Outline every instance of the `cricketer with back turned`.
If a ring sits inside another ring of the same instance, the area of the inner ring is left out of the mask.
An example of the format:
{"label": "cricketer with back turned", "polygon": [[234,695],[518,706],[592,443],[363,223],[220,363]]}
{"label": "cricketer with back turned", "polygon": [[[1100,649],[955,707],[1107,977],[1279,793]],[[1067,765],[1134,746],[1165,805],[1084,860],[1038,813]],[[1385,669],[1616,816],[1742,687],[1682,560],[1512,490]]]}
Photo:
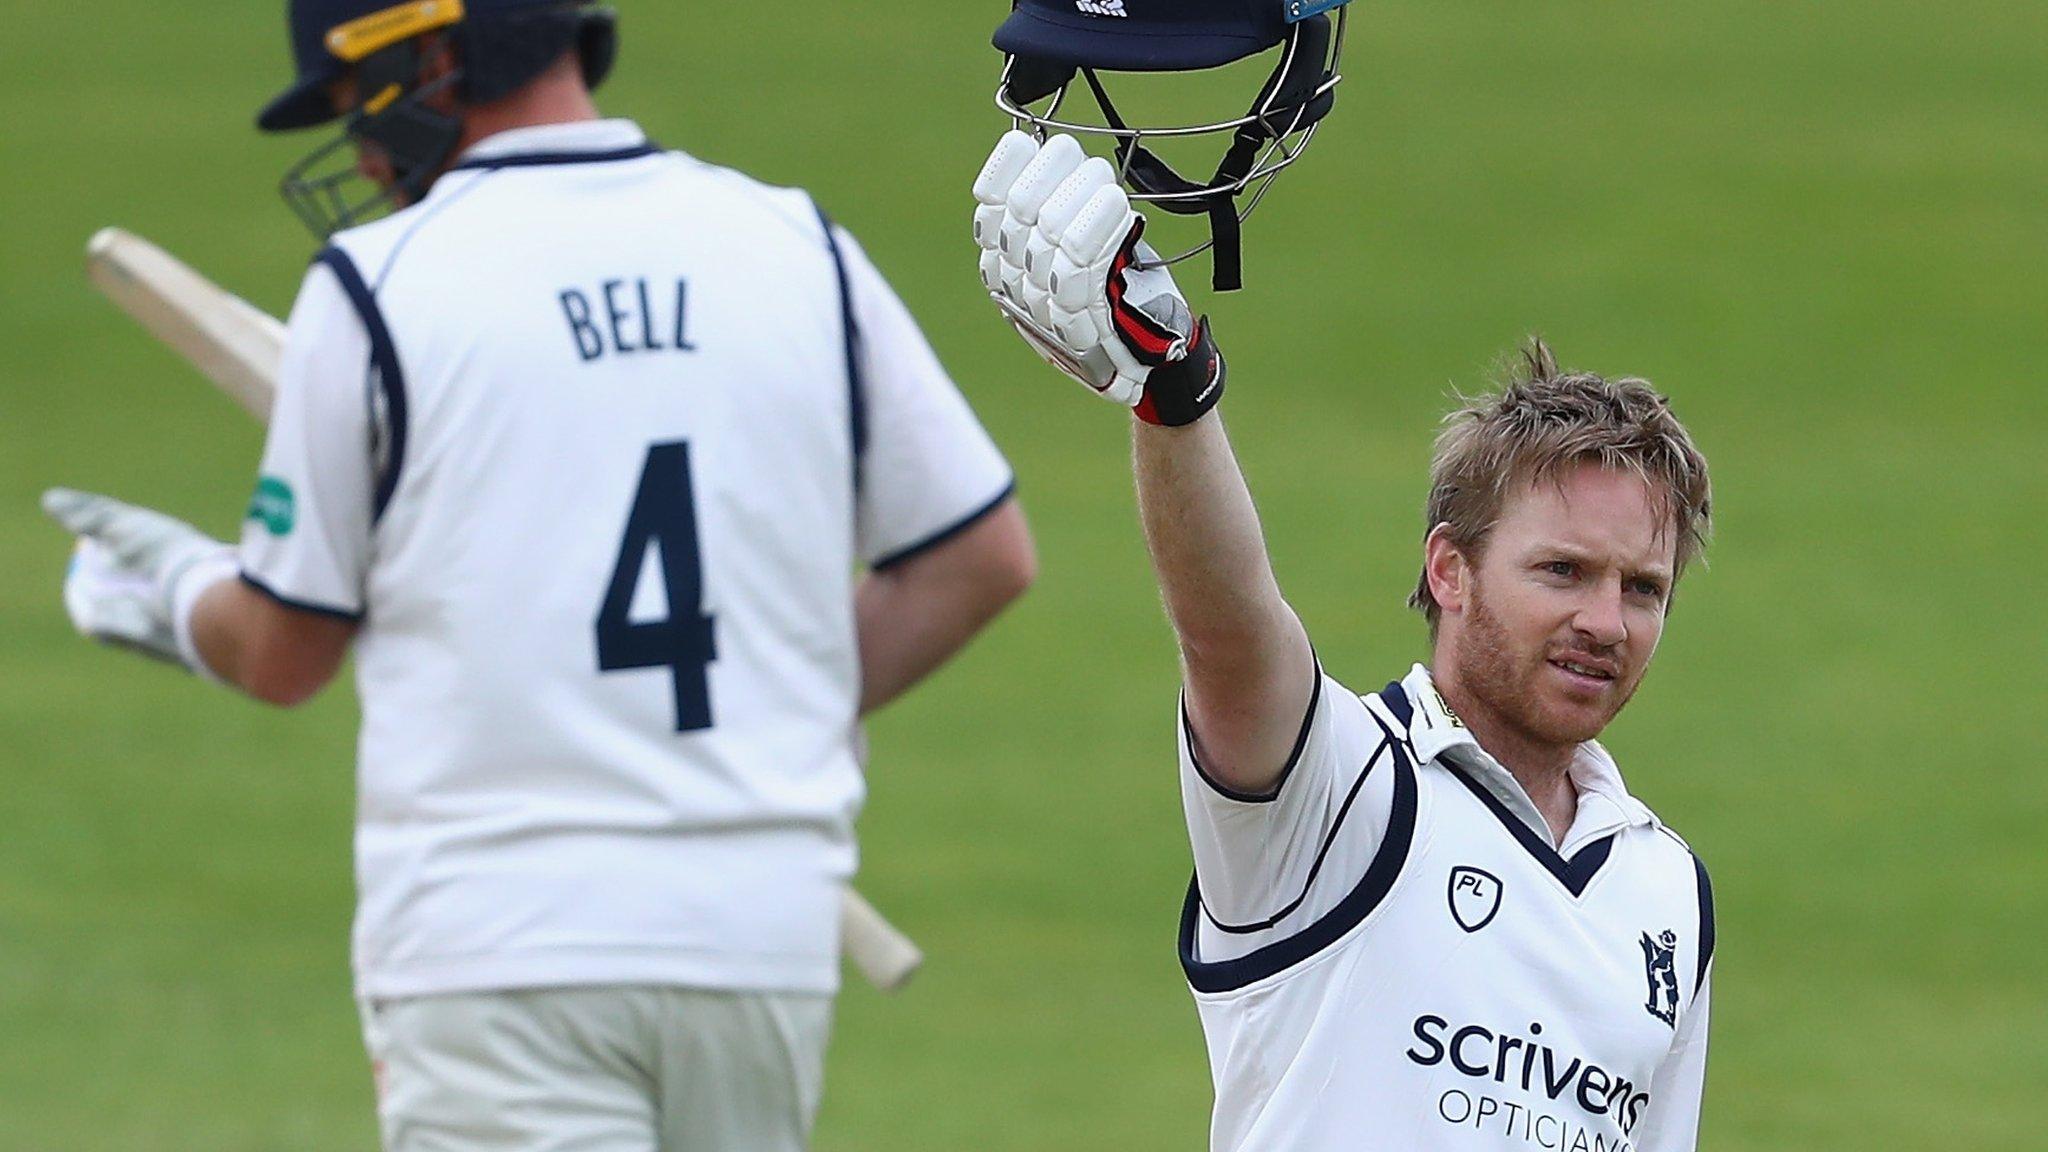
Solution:
{"label": "cricketer with back turned", "polygon": [[286,179],[292,205],[326,239],[294,306],[257,497],[237,550],[165,516],[81,492],[52,491],[45,505],[82,539],[64,599],[83,633],[176,661],[267,701],[292,704],[319,691],[353,650],[361,705],[354,968],[391,1151],[797,1152],[817,1112],[837,960],[840,891],[855,868],[853,820],[863,794],[857,723],[951,657],[1032,579],[1034,559],[1009,470],[895,295],[858,247],[806,197],[655,147],[631,121],[600,119],[588,91],[610,66],[615,35],[609,11],[559,0],[295,0],[289,12],[299,78],[260,115],[267,131],[347,124]]}

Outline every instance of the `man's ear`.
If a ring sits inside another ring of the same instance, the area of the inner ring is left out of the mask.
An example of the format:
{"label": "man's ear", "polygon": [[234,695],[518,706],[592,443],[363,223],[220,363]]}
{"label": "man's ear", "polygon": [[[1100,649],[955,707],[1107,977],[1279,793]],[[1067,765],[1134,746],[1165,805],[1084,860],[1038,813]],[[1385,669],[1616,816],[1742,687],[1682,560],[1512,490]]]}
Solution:
{"label": "man's ear", "polygon": [[1448,524],[1438,524],[1430,533],[1425,542],[1425,574],[1432,595],[1443,614],[1461,613],[1466,605],[1472,580],[1472,569],[1465,555],[1452,541]]}

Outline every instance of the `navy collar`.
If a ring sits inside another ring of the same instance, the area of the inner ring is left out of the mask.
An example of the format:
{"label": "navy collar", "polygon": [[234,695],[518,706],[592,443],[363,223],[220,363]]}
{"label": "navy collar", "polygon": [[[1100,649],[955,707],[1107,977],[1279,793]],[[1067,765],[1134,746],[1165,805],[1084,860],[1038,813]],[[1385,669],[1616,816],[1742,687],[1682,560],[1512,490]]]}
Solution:
{"label": "navy collar", "polygon": [[[1488,792],[1497,810],[1510,814],[1525,829],[1550,844],[1549,826],[1512,773],[1487,752],[1440,696],[1429,670],[1418,662],[1399,683],[1414,712],[1407,726],[1418,764],[1433,761],[1459,768],[1464,779]],[[1648,808],[1629,794],[1613,759],[1596,740],[1581,745],[1569,772],[1579,796],[1578,812],[1562,843],[1569,848],[1626,826],[1656,824],[1655,818]]]}
{"label": "navy collar", "polygon": [[451,171],[568,164],[581,164],[635,159],[661,151],[632,120],[612,119],[540,125],[511,129],[485,138],[464,152]]}
{"label": "navy collar", "polygon": [[1610,855],[1618,831],[1610,831],[1585,843],[1568,859],[1547,838],[1510,810],[1466,769],[1448,757],[1439,762],[1485,805],[1516,840],[1575,897],[1580,896]]}
{"label": "navy collar", "polygon": [[1389,685],[1378,698],[1406,732],[1418,764],[1432,763],[1450,773],[1491,812],[1507,832],[1575,898],[1581,895],[1609,857],[1619,832],[1637,824],[1656,825],[1654,814],[1625,792],[1611,758],[1593,741],[1583,746],[1571,774],[1579,790],[1579,813],[1563,844],[1575,851],[1567,858],[1552,841],[1546,821],[1509,771],[1486,752],[1440,696],[1427,669],[1418,663],[1403,680]]}

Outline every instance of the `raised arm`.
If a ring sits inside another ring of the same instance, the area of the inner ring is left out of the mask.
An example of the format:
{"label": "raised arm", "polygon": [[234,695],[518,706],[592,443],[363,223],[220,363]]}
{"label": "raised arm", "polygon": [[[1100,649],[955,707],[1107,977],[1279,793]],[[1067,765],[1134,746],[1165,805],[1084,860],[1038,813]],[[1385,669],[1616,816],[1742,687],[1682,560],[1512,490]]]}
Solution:
{"label": "raised arm", "polygon": [[1313,694],[1316,669],[1306,632],[1274,579],[1252,498],[1230,447],[1220,414],[1213,413],[1179,428],[1134,424],[1134,471],[1147,544],[1169,616],[1179,640],[1187,713],[1203,764],[1216,781],[1240,793],[1263,795],[1276,786]]}
{"label": "raised arm", "polygon": [[1225,366],[1205,322],[1195,320],[1167,270],[1142,239],[1143,227],[1105,159],[1087,157],[1071,137],[1057,136],[1041,145],[1015,131],[1001,141],[976,181],[975,235],[984,250],[980,271],[993,299],[1039,355],[1103,397],[1128,407],[1136,418],[1134,459],[1141,512],[1152,559],[1181,650],[1189,721],[1209,776],[1233,792],[1264,795],[1278,783],[1314,692],[1316,669],[1305,631],[1279,591],[1267,557],[1255,509],[1214,407],[1225,387]]}

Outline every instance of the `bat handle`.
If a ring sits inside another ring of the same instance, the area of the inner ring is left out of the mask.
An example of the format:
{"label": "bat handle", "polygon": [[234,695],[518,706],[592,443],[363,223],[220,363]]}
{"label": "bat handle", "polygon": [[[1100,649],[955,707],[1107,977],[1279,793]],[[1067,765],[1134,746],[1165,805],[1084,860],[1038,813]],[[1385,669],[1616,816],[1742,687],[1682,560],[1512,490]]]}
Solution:
{"label": "bat handle", "polygon": [[842,903],[841,939],[848,957],[872,985],[886,993],[901,990],[923,963],[923,953],[911,940],[886,921],[866,900],[851,888],[846,888]]}

